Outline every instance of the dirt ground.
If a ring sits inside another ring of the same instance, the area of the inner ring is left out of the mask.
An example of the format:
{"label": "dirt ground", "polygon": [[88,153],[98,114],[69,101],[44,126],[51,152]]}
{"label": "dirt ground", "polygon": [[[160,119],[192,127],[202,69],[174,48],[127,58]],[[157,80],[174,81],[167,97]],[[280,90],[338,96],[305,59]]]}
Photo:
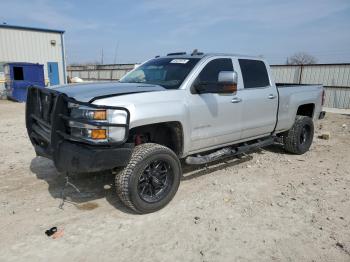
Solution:
{"label": "dirt ground", "polygon": [[[124,208],[116,196],[113,183],[113,173],[80,175],[71,181],[81,190],[80,194],[71,187],[66,189],[67,201],[60,210],[61,193],[65,180],[63,175],[57,173],[51,161],[36,156],[26,134],[24,119],[24,105],[0,100],[0,261],[239,261],[350,261],[350,115],[328,114],[325,119],[317,124],[314,142],[310,151],[301,156],[287,154],[278,146],[269,147],[238,159],[234,158],[203,168],[195,169],[185,166],[184,176],[178,192],[172,202],[161,211],[147,215],[137,215]],[[57,239],[48,238],[44,231],[54,226],[64,230],[64,235]],[[330,133],[330,140],[318,139],[317,135],[326,132]]]}

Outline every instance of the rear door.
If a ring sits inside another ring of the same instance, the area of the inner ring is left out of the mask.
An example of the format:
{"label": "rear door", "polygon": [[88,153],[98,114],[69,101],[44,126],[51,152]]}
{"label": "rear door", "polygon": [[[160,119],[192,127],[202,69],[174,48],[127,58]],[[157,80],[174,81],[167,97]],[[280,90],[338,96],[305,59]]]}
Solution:
{"label": "rear door", "polygon": [[240,91],[240,96],[242,100],[243,107],[242,116],[242,139],[267,135],[273,131],[276,123],[278,103],[278,94],[275,86],[270,79],[269,76],[266,65],[263,61],[259,60],[245,59],[238,59],[243,79],[244,89]]}
{"label": "rear door", "polygon": [[[192,89],[189,99],[190,111],[191,137],[191,147],[190,151],[194,152],[194,151],[218,146],[238,140],[241,134],[241,126],[240,124],[242,107],[242,103],[231,102],[235,99],[237,94],[218,94],[214,93],[198,94]],[[208,62],[201,70],[194,83],[197,81],[217,84],[219,72],[224,71],[234,71],[232,60],[231,58],[216,58]]]}

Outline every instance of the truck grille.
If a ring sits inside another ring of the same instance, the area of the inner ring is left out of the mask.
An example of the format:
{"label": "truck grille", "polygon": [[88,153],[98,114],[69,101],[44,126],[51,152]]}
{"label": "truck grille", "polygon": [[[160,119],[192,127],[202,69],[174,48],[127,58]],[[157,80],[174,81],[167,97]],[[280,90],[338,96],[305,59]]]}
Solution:
{"label": "truck grille", "polygon": [[50,154],[52,141],[51,133],[52,127],[52,123],[55,116],[54,110],[57,100],[58,94],[53,90],[36,87],[31,87],[28,91],[26,109],[26,122],[28,134],[33,144],[45,153],[42,154],[46,155]]}
{"label": "truck grille", "polygon": [[125,143],[128,137],[130,116],[128,109],[121,107],[112,107],[95,105],[85,102],[80,102],[68,97],[64,94],[48,88],[30,87],[28,90],[26,108],[26,123],[28,135],[35,148],[37,154],[45,157],[55,159],[54,152],[58,153],[61,142],[65,140],[68,140],[74,143],[81,143],[87,145],[92,145],[96,146],[97,144],[92,141],[73,136],[72,136],[70,127],[68,123],[72,120],[78,122],[95,126],[101,126],[101,123],[89,120],[72,118],[70,115],[70,109],[67,107],[69,102],[94,108],[98,108],[118,110],[124,110],[127,114],[126,124],[119,124],[103,123],[103,126],[119,126],[125,128],[125,140],[118,142],[109,142],[101,143],[97,146],[118,146],[121,144]]}

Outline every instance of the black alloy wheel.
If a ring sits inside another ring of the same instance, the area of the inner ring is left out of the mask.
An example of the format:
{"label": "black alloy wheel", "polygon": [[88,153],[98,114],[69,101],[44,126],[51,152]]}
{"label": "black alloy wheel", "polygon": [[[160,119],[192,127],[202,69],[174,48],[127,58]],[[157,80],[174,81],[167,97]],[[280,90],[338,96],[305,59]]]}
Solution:
{"label": "black alloy wheel", "polygon": [[156,202],[164,198],[168,194],[171,187],[173,183],[173,172],[171,167],[169,163],[165,160],[155,160],[148,165],[144,170],[139,179],[138,184],[138,193],[141,199],[147,202],[152,203]]}

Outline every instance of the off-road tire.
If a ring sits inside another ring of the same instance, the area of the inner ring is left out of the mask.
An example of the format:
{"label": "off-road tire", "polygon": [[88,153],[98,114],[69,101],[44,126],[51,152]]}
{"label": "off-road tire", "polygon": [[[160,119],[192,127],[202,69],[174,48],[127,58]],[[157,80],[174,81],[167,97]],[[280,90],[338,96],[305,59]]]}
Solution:
{"label": "off-road tire", "polygon": [[[177,192],[182,174],[182,171],[180,161],[175,153],[170,149],[162,145],[151,143],[145,143],[135,147],[128,165],[116,175],[115,182],[117,194],[123,203],[128,207],[138,213],[142,214],[154,212],[166,206],[172,199]],[[172,184],[167,194],[160,200],[154,203],[150,203],[141,198],[138,191],[138,187],[139,179],[145,169],[152,161],[156,161],[158,159],[165,159],[172,169]]]}
{"label": "off-road tire", "polygon": [[[301,116],[297,115],[294,123],[291,129],[286,132],[283,137],[284,146],[285,150],[291,153],[301,155],[308,151],[312,143],[314,134],[314,127],[313,122],[311,118],[307,116]],[[306,134],[304,133],[306,128]]]}

